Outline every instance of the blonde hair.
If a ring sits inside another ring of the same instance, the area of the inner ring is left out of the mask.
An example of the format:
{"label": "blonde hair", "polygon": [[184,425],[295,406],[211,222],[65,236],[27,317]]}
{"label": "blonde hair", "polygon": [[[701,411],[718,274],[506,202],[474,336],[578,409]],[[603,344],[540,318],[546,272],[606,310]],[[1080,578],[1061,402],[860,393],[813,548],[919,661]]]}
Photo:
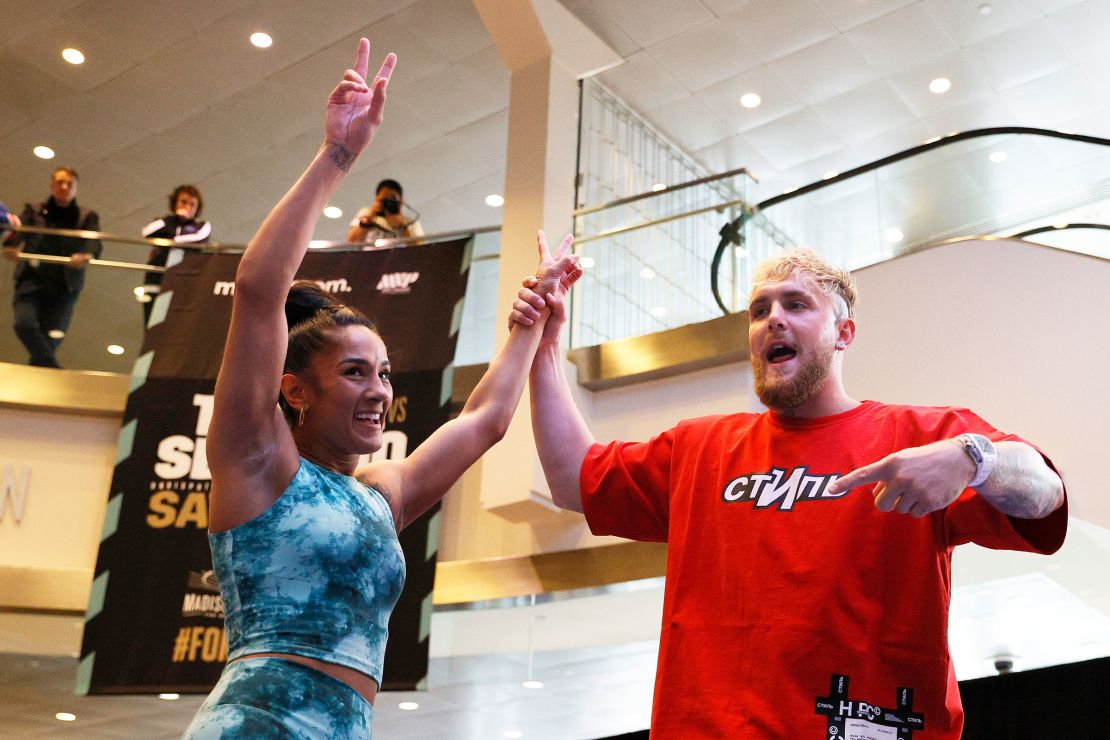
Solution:
{"label": "blonde hair", "polygon": [[[858,299],[856,288],[848,271],[830,264],[813,250],[805,247],[792,247],[759,263],[754,270],[752,281],[753,287],[764,282],[775,282],[785,280],[796,272],[805,274],[812,278],[826,295],[839,297],[841,301],[833,301],[838,320],[854,316],[854,308]],[[846,310],[846,316],[839,315]]]}

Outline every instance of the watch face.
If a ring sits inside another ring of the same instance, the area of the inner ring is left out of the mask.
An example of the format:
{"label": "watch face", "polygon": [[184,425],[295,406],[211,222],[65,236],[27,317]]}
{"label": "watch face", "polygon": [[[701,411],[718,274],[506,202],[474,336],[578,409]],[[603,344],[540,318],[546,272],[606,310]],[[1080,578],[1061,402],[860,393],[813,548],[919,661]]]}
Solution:
{"label": "watch face", "polygon": [[978,446],[973,441],[969,441],[965,444],[965,448],[976,464],[982,464],[983,460],[982,454]]}

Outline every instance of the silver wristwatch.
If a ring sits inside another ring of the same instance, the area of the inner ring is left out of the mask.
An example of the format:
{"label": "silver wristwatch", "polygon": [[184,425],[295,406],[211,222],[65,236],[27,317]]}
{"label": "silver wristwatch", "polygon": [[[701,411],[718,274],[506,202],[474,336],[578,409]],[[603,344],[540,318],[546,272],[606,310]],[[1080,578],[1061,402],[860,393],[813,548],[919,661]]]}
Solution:
{"label": "silver wristwatch", "polygon": [[986,437],[980,434],[964,433],[954,438],[963,448],[976,466],[976,474],[967,487],[975,488],[985,482],[989,476],[997,459],[997,452],[993,443]]}

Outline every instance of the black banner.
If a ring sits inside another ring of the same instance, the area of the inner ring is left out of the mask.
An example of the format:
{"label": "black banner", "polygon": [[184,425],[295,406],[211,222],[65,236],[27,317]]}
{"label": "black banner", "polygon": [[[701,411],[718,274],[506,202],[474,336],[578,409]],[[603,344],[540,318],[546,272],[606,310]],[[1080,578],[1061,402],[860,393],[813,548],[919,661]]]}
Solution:
{"label": "black banner", "polygon": [[[222,601],[212,569],[207,534],[210,479],[205,452],[213,393],[230,316],[238,255],[193,253],[168,272],[152,310],[141,357],[135,363],[86,620],[77,685],[78,693],[206,692],[215,685],[227,657]],[[402,249],[308,254],[298,273],[371,317],[377,324],[393,366],[394,401],[387,414],[385,444],[375,457],[402,458],[448,419],[453,360],[472,243],[465,239]],[[419,689],[427,673],[428,639],[438,533],[438,505],[401,534],[408,572],[405,589],[392,616],[382,689]]]}

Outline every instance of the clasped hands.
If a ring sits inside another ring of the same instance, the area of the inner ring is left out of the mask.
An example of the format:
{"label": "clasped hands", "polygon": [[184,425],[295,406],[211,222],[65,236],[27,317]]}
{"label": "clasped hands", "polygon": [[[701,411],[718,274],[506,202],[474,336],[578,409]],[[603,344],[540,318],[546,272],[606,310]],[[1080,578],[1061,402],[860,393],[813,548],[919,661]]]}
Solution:
{"label": "clasped hands", "polygon": [[537,235],[537,242],[540,262],[535,275],[526,277],[522,282],[523,286],[513,304],[508,323],[510,332],[514,325],[531,326],[540,318],[544,308],[550,309],[551,315],[544,329],[543,337],[545,341],[557,340],[561,328],[566,319],[565,297],[570,288],[583,274],[578,255],[569,253],[574,237],[568,233],[554,252],[549,249],[544,231],[540,230]]}

